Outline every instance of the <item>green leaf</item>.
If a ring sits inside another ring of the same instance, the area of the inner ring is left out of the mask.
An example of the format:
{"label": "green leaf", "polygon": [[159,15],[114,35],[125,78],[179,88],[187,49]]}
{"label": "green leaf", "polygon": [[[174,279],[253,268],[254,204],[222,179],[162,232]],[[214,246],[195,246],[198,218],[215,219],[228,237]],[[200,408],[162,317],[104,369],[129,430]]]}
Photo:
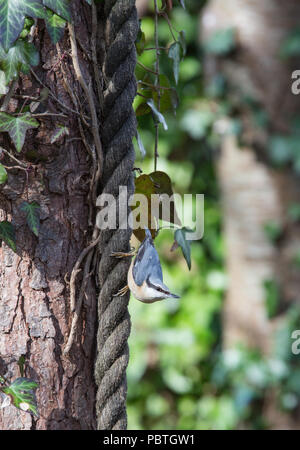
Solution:
{"label": "green leaf", "polygon": [[184,257],[187,263],[189,270],[191,269],[191,254],[190,243],[191,242],[186,239],[186,233],[192,231],[186,228],[182,228],[175,231],[174,235],[175,241],[180,247],[182,251]]}
{"label": "green leaf", "polygon": [[19,367],[21,377],[25,376],[24,375],[24,368],[25,360],[25,356],[24,354],[20,356],[18,361],[17,363]]}
{"label": "green leaf", "polygon": [[293,222],[297,222],[300,221],[300,204],[298,203],[294,203],[290,205],[288,209],[288,216]]}
{"label": "green leaf", "polygon": [[10,48],[6,53],[2,47],[0,47],[0,66],[5,73],[7,83],[19,76],[19,72],[28,73],[30,66],[36,66],[39,62],[39,56],[38,52],[33,44],[19,39],[14,46]]}
{"label": "green leaf", "polygon": [[37,405],[35,391],[38,388],[39,384],[33,380],[28,378],[20,377],[13,381],[10,386],[2,388],[2,391],[6,394],[12,396],[12,402],[14,406],[24,411],[32,412],[36,416],[38,416]]}
{"label": "green leaf", "polygon": [[[149,174],[150,179],[154,182],[155,193],[160,195],[165,194],[171,197],[173,193],[172,183],[170,177],[164,172],[160,171],[156,171]],[[170,211],[165,211],[161,204],[160,206],[158,219],[164,220],[177,225],[181,226],[181,222],[178,216],[175,205],[173,200],[170,204]]]}
{"label": "green leaf", "polygon": [[47,8],[46,11],[46,17],[45,21],[47,30],[50,36],[53,43],[56,44],[62,37],[64,33],[66,22],[66,21],[56,14],[51,11],[51,10]]}
{"label": "green leaf", "polygon": [[29,203],[25,201],[20,206],[21,210],[25,212],[26,213],[26,217],[27,223],[29,227],[36,236],[38,236],[39,232],[40,222],[40,205],[36,202]]}
{"label": "green leaf", "polygon": [[[165,75],[161,74],[159,77],[159,86],[165,87],[169,89],[161,89],[160,104],[160,112],[162,113],[168,111],[173,111],[174,114],[176,114],[176,110],[178,106],[179,102],[178,96],[176,90],[177,89],[172,88],[169,79]],[[158,94],[155,86],[153,86],[153,91],[152,95],[156,105],[158,105]]]}
{"label": "green leaf", "polygon": [[267,313],[269,319],[270,319],[275,316],[278,310],[279,305],[280,301],[280,296],[279,287],[276,281],[274,280],[267,280],[264,282],[265,296],[265,306]]}
{"label": "green leaf", "polygon": [[181,47],[182,51],[183,58],[186,54],[186,49],[187,51],[186,44],[186,34],[184,30],[183,30],[179,32],[179,34],[178,41]]}
{"label": "green leaf", "polygon": [[[155,193],[155,187],[153,182],[149,175],[143,174],[135,179],[135,194],[142,194],[147,197],[147,214],[148,222],[147,226],[150,231],[153,238],[155,238],[156,234],[156,229],[151,228],[151,195]],[[144,229],[139,228],[133,230],[134,235],[141,243],[145,237],[145,233]],[[139,206],[131,206],[132,212]],[[140,219],[138,214],[137,218]]]}
{"label": "green leaf", "polygon": [[142,102],[137,108],[135,112],[137,117],[140,116],[147,114],[151,112],[151,109],[146,102]]}
{"label": "green leaf", "polygon": [[1,239],[15,252],[16,252],[16,248],[15,233],[13,225],[10,222],[6,221],[1,221],[0,224],[0,239]]}
{"label": "green leaf", "polygon": [[204,43],[204,48],[206,52],[211,53],[217,55],[223,55],[227,54],[234,49],[236,45],[235,32],[233,28],[227,28],[227,29],[216,31],[209,39],[209,40]]}
{"label": "green leaf", "polygon": [[139,34],[138,32],[138,37],[136,41],[136,46],[137,54],[140,55],[143,53],[145,46],[146,42],[145,33],[140,30]]}
{"label": "green leaf", "polygon": [[69,135],[69,130],[66,126],[60,125],[58,125],[56,129],[55,129],[53,134],[51,138],[51,144],[55,143],[57,141],[61,138],[67,135]]}
{"label": "green leaf", "polygon": [[39,126],[39,124],[29,113],[16,117],[0,111],[0,131],[4,131],[8,132],[15,145],[18,152],[20,152],[23,146],[25,138],[26,132],[28,129],[35,128]]}
{"label": "green leaf", "polygon": [[25,16],[29,16],[35,18],[45,18],[45,12],[40,0],[0,0],[0,43],[4,48],[7,51],[18,37],[23,29]]}
{"label": "green leaf", "polygon": [[2,184],[6,182],[7,180],[7,172],[3,165],[1,163],[0,165],[0,184]]}
{"label": "green leaf", "polygon": [[70,8],[70,4],[69,0],[43,0],[43,4],[50,9],[60,16],[64,19],[70,22],[71,20]]}
{"label": "green leaf", "polygon": [[276,165],[281,166],[286,164],[290,162],[292,157],[292,149],[291,140],[289,136],[281,135],[275,135],[270,139],[269,144],[269,148],[268,148],[272,162]]}
{"label": "green leaf", "polygon": [[170,47],[168,51],[168,57],[173,60],[173,72],[176,84],[178,84],[179,74],[179,66],[181,58],[181,46],[179,42],[174,42]]}
{"label": "green leaf", "polygon": [[281,47],[280,52],[281,57],[286,58],[296,56],[300,54],[300,28],[297,28],[292,31],[284,41]]}
{"label": "green leaf", "polygon": [[270,221],[264,225],[264,232],[265,234],[272,243],[276,243],[282,234],[283,228],[282,230],[282,225],[278,223],[273,221]]}
{"label": "green leaf", "polygon": [[160,123],[162,123],[163,126],[165,131],[168,130],[168,127],[164,117],[158,110],[155,105],[153,100],[151,99],[146,102],[148,106],[149,106],[156,117]]}

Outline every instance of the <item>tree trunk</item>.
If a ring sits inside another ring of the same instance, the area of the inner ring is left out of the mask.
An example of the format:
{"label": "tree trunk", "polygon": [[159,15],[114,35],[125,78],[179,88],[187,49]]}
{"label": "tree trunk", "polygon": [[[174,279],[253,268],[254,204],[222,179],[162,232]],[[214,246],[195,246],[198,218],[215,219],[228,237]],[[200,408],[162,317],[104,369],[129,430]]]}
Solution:
{"label": "tree trunk", "polygon": [[[279,283],[281,295],[281,311],[299,298],[300,280],[299,272],[292,265],[299,244],[300,236],[299,223],[289,222],[287,211],[291,204],[300,202],[299,181],[290,169],[278,171],[271,168],[267,161],[266,141],[268,136],[262,134],[248,121],[246,127],[248,145],[241,149],[233,135],[223,135],[220,156],[217,162],[224,212],[224,225],[229,283],[224,312],[224,345],[229,347],[239,342],[261,349],[267,355],[272,349],[272,335],[283,315],[278,315],[271,321],[266,314],[264,282],[272,279]],[[237,39],[237,49],[234,55],[218,60],[209,56],[206,62],[207,80],[220,71],[225,75],[235,96],[250,95],[270,116],[270,133],[289,133],[291,119],[299,108],[299,97],[291,94],[291,72],[298,68],[296,60],[293,67],[279,57],[280,46],[284,38],[298,25],[300,6],[297,0],[280,1],[276,0],[210,0],[201,19],[202,38],[207,39],[217,30],[235,27]],[[267,415],[273,427],[294,428],[299,426],[289,418],[277,413],[275,404],[271,402]],[[270,222],[275,222],[284,230],[278,245],[271,242],[264,231],[264,226]],[[240,110],[241,118],[246,116],[245,110]]]}
{"label": "tree trunk", "polygon": [[[0,277],[1,289],[0,312],[0,373],[10,380],[20,376],[18,361],[21,355],[25,355],[25,376],[38,381],[37,399],[40,417],[36,419],[12,406],[2,409],[0,413],[0,429],[95,429],[95,384],[93,378],[93,369],[95,356],[96,308],[95,280],[90,276],[87,281],[82,314],[77,338],[67,358],[63,354],[71,323],[69,278],[78,256],[91,240],[92,233],[88,200],[92,162],[79,133],[78,115],[67,109],[76,109],[72,100],[85,112],[86,98],[74,74],[67,32],[57,46],[52,44],[43,22],[39,21],[34,43],[40,51],[40,65],[34,69],[37,76],[66,108],[53,98],[51,94],[40,104],[38,112],[45,111],[64,116],[46,116],[39,119],[41,126],[36,130],[28,130],[26,142],[19,159],[27,162],[32,161],[32,169],[28,174],[18,169],[10,170],[8,182],[1,189],[1,220],[11,218],[16,230],[17,254],[2,242],[0,253]],[[88,84],[92,83],[93,73],[90,61],[90,47],[91,13],[87,3],[74,0],[72,6],[81,69]],[[38,239],[29,229],[19,205],[25,200],[38,202],[41,206],[41,224]],[[35,76],[21,76],[15,93],[37,97],[43,88]],[[51,140],[55,127],[60,124],[69,128],[69,135],[51,145]],[[8,138],[2,134],[0,143],[7,149]],[[17,99],[10,102],[10,110],[15,110]],[[77,278],[79,282],[83,278],[80,273]]]}

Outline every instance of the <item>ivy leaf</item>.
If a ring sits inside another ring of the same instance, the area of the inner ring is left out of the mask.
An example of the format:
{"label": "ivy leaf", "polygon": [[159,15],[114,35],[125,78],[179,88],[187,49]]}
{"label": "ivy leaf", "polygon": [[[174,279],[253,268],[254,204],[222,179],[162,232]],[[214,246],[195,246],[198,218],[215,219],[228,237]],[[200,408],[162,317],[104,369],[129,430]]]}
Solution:
{"label": "ivy leaf", "polygon": [[15,233],[13,225],[10,222],[6,221],[1,221],[0,224],[0,239],[1,239],[15,252],[16,252],[16,248]]}
{"label": "ivy leaf", "polygon": [[265,280],[264,284],[265,296],[265,306],[268,317],[270,319],[274,317],[278,311],[278,309],[280,302],[280,292],[279,287],[276,281],[271,279],[269,280]]}
{"label": "ivy leaf", "polygon": [[53,134],[51,138],[51,144],[55,143],[57,141],[61,138],[65,136],[65,135],[69,135],[69,130],[66,126],[60,125],[58,125],[56,129],[55,129]]}
{"label": "ivy leaf", "polygon": [[5,131],[8,132],[15,145],[18,152],[20,152],[23,146],[25,138],[26,132],[29,129],[38,127],[39,123],[28,113],[22,115],[17,117],[8,114],[0,111],[0,131],[3,132]]}
{"label": "ivy leaf", "polygon": [[[170,177],[164,172],[160,171],[156,171],[149,174],[150,179],[154,182],[155,193],[160,195],[165,194],[171,197],[173,194],[172,183]],[[171,200],[170,205],[170,209],[167,211],[165,211],[161,204],[159,210],[159,215],[158,219],[164,220],[177,225],[181,226],[181,222],[176,211],[175,202]]]}
{"label": "ivy leaf", "polygon": [[36,416],[38,416],[37,405],[35,391],[38,387],[38,383],[31,379],[20,377],[15,380],[7,387],[3,387],[2,390],[6,395],[10,395],[14,406],[24,411],[32,412]]}
{"label": "ivy leaf", "polygon": [[[143,174],[135,179],[135,194],[143,194],[147,199],[147,223],[142,223],[140,228],[132,230],[134,234],[141,243],[145,237],[145,232],[144,227],[146,226],[150,231],[153,238],[154,239],[156,235],[156,229],[151,228],[151,195],[155,193],[155,187],[153,182],[149,175]],[[139,213],[136,218],[138,221],[142,221]],[[134,211],[139,205],[130,207]]]}
{"label": "ivy leaf", "polygon": [[29,203],[25,201],[21,204],[20,209],[26,213],[26,217],[27,223],[32,232],[33,232],[37,237],[39,233],[40,221],[40,205],[36,202]]}
{"label": "ivy leaf", "polygon": [[[165,87],[169,89],[161,89],[160,104],[160,111],[161,113],[172,110],[175,115],[179,102],[178,96],[176,90],[177,89],[172,88],[169,79],[165,75],[161,74],[159,77],[159,86]],[[158,103],[158,94],[154,85],[153,87],[153,98],[157,106]]]}
{"label": "ivy leaf", "polygon": [[45,21],[47,30],[50,36],[53,43],[55,44],[60,40],[64,33],[66,22],[66,21],[56,14],[51,11],[50,9],[46,8],[46,16]]}
{"label": "ivy leaf", "polygon": [[0,165],[0,184],[2,184],[6,182],[7,180],[7,172],[5,168],[1,163]]}
{"label": "ivy leaf", "polygon": [[189,270],[191,269],[191,254],[190,243],[191,242],[186,239],[186,233],[192,231],[186,228],[182,228],[175,231],[174,235],[175,241],[180,247],[182,251],[184,257],[187,263]]}
{"label": "ivy leaf", "polygon": [[168,51],[168,57],[173,60],[173,72],[176,84],[178,84],[179,74],[179,66],[181,58],[181,44],[178,42],[174,42],[170,47]]}
{"label": "ivy leaf", "polygon": [[146,102],[142,102],[137,108],[135,112],[137,117],[140,116],[147,114],[151,112],[151,109]]}
{"label": "ivy leaf", "polygon": [[5,73],[7,83],[14,79],[18,77],[20,70],[24,73],[29,73],[29,66],[36,66],[39,62],[39,54],[35,47],[32,43],[27,42],[20,39],[16,42],[14,46],[10,48],[6,53],[2,47],[0,47],[0,66]]}
{"label": "ivy leaf", "polygon": [[45,18],[45,12],[40,0],[0,0],[0,43],[4,48],[7,51],[18,37],[23,29],[25,16],[29,16],[35,18]]}
{"label": "ivy leaf", "polygon": [[69,0],[43,0],[43,4],[50,9],[60,16],[64,19],[70,22],[71,20],[70,8],[70,4]]}
{"label": "ivy leaf", "polygon": [[139,34],[138,32],[138,37],[136,41],[136,46],[137,54],[140,55],[143,53],[145,47],[146,41],[145,33],[140,30]]}
{"label": "ivy leaf", "polygon": [[165,131],[169,130],[168,129],[168,127],[164,117],[158,110],[155,105],[153,100],[151,99],[146,102],[148,106],[149,106],[156,117],[160,123],[162,123],[163,126]]}
{"label": "ivy leaf", "polygon": [[184,30],[183,30],[179,32],[178,41],[181,47],[182,51],[182,56],[184,57],[186,54],[186,49],[187,51],[186,44],[186,34]]}

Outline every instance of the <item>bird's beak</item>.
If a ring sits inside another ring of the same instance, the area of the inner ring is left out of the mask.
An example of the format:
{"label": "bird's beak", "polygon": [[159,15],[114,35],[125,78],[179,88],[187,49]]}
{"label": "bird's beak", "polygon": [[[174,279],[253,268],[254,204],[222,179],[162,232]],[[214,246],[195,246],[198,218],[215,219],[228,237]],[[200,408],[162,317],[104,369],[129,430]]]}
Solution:
{"label": "bird's beak", "polygon": [[174,298],[179,298],[181,297],[175,294],[169,293],[169,297]]}

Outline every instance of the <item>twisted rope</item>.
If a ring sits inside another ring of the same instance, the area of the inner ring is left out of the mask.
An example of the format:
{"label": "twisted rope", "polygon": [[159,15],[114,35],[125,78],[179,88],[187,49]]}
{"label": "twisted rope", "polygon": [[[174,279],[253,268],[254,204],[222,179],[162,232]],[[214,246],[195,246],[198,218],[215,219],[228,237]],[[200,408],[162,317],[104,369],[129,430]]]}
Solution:
{"label": "twisted rope", "polygon": [[[135,4],[135,0],[106,0],[104,7],[106,22],[105,36],[106,46],[106,54],[103,71],[106,84],[103,109],[103,129],[101,134],[104,153],[104,168],[101,182],[103,187],[102,193],[113,194],[116,200],[119,195],[119,186],[126,186],[130,196],[134,191],[133,173],[132,171],[135,157],[132,143],[132,139],[136,131],[136,120],[132,107],[132,103],[136,93],[136,83],[134,72],[136,61],[135,41],[138,31],[138,22]],[[130,317],[128,311],[129,294],[122,297],[113,297],[115,293],[127,283],[127,274],[130,261],[119,260],[110,256],[112,252],[117,251],[125,252],[129,250],[130,229],[122,230],[118,226],[116,230],[103,230],[100,235],[99,248],[101,255],[99,266],[99,280],[101,289],[98,301],[98,309],[99,325],[97,337],[97,355],[95,369],[95,377],[98,388],[96,403],[97,420],[99,429],[127,429],[126,403],[127,387],[126,376],[129,354],[127,341],[130,333]]]}

